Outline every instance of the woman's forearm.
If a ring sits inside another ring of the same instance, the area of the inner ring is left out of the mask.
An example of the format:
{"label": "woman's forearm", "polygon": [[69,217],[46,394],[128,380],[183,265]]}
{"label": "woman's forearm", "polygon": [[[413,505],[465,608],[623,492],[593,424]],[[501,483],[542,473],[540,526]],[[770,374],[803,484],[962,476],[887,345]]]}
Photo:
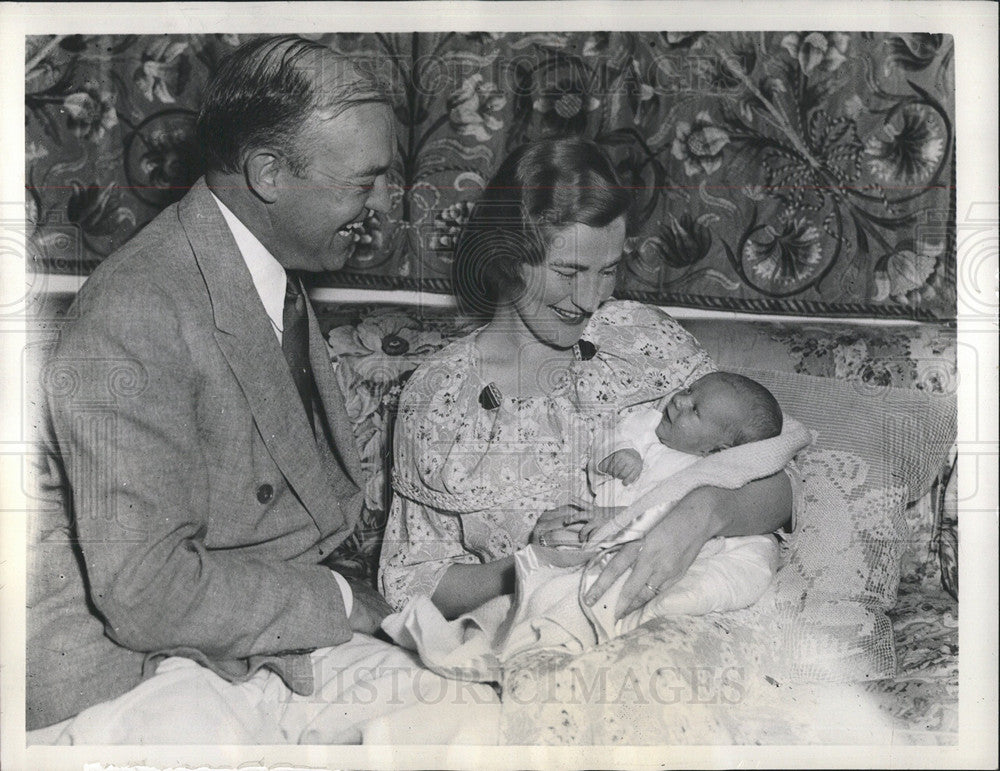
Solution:
{"label": "woman's forearm", "polygon": [[754,481],[734,490],[711,489],[720,493],[721,502],[714,507],[717,517],[713,528],[716,535],[735,536],[765,534],[778,529],[788,522],[792,514],[792,489],[787,475],[783,471],[768,477]]}
{"label": "woman's forearm", "polygon": [[460,564],[451,565],[446,571],[432,596],[432,600],[446,619],[452,619],[475,608],[491,599],[514,591],[514,558],[510,556],[489,563],[472,565]]}

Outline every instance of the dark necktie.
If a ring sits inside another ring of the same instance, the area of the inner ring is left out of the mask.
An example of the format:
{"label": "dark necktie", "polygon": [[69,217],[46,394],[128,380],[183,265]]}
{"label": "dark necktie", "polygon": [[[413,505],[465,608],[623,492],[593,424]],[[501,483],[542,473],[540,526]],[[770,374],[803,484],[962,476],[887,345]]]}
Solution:
{"label": "dark necktie", "polygon": [[295,273],[289,272],[287,278],[283,314],[282,349],[311,426],[313,426],[313,380],[309,357],[308,317],[306,310],[306,301],[301,289],[299,278]]}

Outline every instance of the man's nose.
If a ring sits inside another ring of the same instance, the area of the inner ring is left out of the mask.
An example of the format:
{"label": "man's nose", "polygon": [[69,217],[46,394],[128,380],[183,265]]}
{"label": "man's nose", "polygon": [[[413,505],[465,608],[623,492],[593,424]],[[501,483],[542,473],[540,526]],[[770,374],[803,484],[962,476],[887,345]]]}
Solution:
{"label": "man's nose", "polygon": [[679,410],[686,411],[691,408],[692,402],[690,393],[686,391],[682,391],[674,397],[674,406]]}
{"label": "man's nose", "polygon": [[367,208],[382,213],[388,213],[391,207],[391,203],[387,181],[385,174],[376,178],[365,204]]}

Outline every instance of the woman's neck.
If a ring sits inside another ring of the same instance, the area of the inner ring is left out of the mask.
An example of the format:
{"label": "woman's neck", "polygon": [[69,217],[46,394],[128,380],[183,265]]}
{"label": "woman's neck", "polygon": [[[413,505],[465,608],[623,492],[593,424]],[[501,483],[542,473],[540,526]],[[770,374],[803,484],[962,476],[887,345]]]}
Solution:
{"label": "woman's neck", "polygon": [[547,395],[552,390],[552,385],[576,357],[572,348],[564,349],[555,348],[537,338],[513,309],[501,308],[477,336],[476,343],[479,354],[479,374],[484,381],[494,383],[504,396],[530,397]]}

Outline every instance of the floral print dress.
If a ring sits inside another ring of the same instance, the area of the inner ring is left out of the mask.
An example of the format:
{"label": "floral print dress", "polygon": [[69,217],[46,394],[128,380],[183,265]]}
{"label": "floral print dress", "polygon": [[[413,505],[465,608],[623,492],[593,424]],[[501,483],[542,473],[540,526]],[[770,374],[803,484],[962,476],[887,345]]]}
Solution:
{"label": "floral print dress", "polygon": [[585,469],[593,441],[623,409],[669,394],[716,368],[695,339],[663,311],[635,302],[609,301],[592,318],[582,337],[597,349],[590,359],[578,358],[544,396],[524,398],[501,397],[497,404],[481,398],[487,384],[478,375],[477,331],[444,348],[414,371],[400,398],[393,463],[393,498],[383,543],[379,574],[380,590],[397,610],[412,596],[431,595],[451,564],[483,564],[508,556],[525,546],[541,513],[586,494]]}

